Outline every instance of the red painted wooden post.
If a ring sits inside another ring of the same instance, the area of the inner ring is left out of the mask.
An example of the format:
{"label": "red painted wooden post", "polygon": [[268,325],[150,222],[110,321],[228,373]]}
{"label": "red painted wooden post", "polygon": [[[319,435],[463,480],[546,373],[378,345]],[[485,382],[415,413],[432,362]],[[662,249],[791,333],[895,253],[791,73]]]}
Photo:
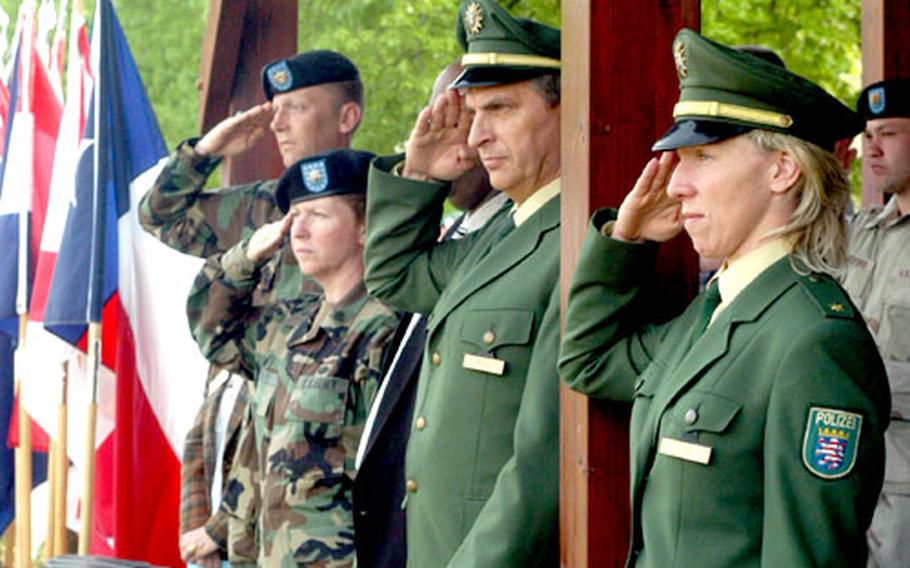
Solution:
{"label": "red painted wooden post", "polygon": [[[199,127],[201,132],[205,132],[226,116],[264,101],[261,85],[260,71],[262,66],[272,60],[297,53],[297,3],[280,0],[211,0],[200,70],[199,88],[200,94]],[[278,176],[284,169],[273,137],[269,134],[263,137],[255,147],[242,155],[225,160],[222,171],[222,185],[239,184]]]}
{"label": "red painted wooden post", "polygon": [[[910,77],[910,2],[903,0],[862,0],[862,40],[863,86],[888,78],[897,77]],[[878,192],[874,192],[867,188],[868,184],[863,183],[863,206],[883,203],[883,196]]]}
{"label": "red painted wooden post", "polygon": [[[562,293],[565,300],[571,273],[591,212],[601,206],[618,206],[650,156],[650,144],[672,123],[671,112],[679,91],[671,51],[672,38],[682,26],[698,29],[700,21],[700,0],[622,2],[618,0],[589,0],[562,3],[562,178]],[[629,543],[628,405],[593,401],[563,389],[561,407],[561,565],[573,567],[622,567]],[[663,247],[660,263],[669,305],[679,307],[697,291],[697,259],[686,237]]]}

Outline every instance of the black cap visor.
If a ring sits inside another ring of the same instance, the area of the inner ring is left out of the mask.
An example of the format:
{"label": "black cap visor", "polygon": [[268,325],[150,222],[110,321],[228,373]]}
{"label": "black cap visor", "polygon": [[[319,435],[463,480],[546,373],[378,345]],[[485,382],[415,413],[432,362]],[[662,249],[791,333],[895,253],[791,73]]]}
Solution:
{"label": "black cap visor", "polygon": [[690,146],[703,145],[722,141],[753,130],[755,127],[697,119],[687,119],[676,122],[652,147],[652,151],[667,151]]}
{"label": "black cap visor", "polygon": [[520,82],[533,79],[548,73],[559,73],[559,69],[525,68],[519,68],[500,66],[479,66],[465,69],[449,86],[450,89],[456,89],[493,86]]}

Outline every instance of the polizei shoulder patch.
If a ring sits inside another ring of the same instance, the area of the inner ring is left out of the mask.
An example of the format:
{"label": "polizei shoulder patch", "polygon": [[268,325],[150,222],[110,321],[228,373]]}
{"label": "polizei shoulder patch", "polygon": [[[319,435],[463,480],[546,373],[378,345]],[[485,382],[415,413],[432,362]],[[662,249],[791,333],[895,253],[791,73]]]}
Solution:
{"label": "polizei shoulder patch", "polygon": [[813,407],[809,409],[804,436],[802,457],[805,467],[813,474],[824,479],[836,479],[846,476],[852,469],[855,463],[859,444],[862,422],[862,415],[837,409]]}

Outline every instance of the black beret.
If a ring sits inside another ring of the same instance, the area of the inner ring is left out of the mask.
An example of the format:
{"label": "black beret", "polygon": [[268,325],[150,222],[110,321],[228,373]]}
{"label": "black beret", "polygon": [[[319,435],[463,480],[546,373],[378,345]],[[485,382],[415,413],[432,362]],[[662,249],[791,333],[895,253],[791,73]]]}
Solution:
{"label": "black beret", "polygon": [[359,80],[360,76],[357,68],[348,58],[341,54],[330,50],[316,50],[298,54],[290,58],[276,60],[264,66],[262,70],[262,78],[263,90],[268,100],[272,100],[275,94],[288,92],[294,90],[323,84]]}
{"label": "black beret", "polygon": [[347,149],[336,149],[305,158],[290,166],[280,178],[276,190],[276,202],[280,210],[285,214],[290,208],[291,204],[302,201],[337,195],[366,193],[367,177],[370,162],[374,156],[372,153]]}
{"label": "black beret", "polygon": [[867,86],[860,95],[857,104],[857,112],[867,120],[892,117],[899,117],[910,118],[910,78],[897,78],[878,82]]}

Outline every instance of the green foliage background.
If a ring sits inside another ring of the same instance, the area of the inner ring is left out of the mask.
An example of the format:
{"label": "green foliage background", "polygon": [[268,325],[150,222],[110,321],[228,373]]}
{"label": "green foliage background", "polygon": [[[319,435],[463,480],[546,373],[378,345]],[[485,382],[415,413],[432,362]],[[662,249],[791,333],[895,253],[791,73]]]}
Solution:
{"label": "green foliage background", "polygon": [[[367,90],[366,116],[355,141],[358,147],[378,152],[389,152],[407,136],[414,117],[425,102],[437,72],[459,55],[454,33],[458,0],[299,0],[299,49],[332,48],[348,54],[360,67]],[[702,0],[702,24],[705,35],[730,44],[762,44],[779,51],[791,69],[817,81],[852,106],[860,87],[860,0]],[[209,4],[208,0],[113,0],[169,146],[174,147],[181,139],[195,134],[198,102],[197,81],[201,48]],[[560,0],[502,0],[513,13],[559,26]],[[0,0],[0,4],[14,20],[19,0]],[[95,0],[85,0],[85,17],[90,23]]]}

